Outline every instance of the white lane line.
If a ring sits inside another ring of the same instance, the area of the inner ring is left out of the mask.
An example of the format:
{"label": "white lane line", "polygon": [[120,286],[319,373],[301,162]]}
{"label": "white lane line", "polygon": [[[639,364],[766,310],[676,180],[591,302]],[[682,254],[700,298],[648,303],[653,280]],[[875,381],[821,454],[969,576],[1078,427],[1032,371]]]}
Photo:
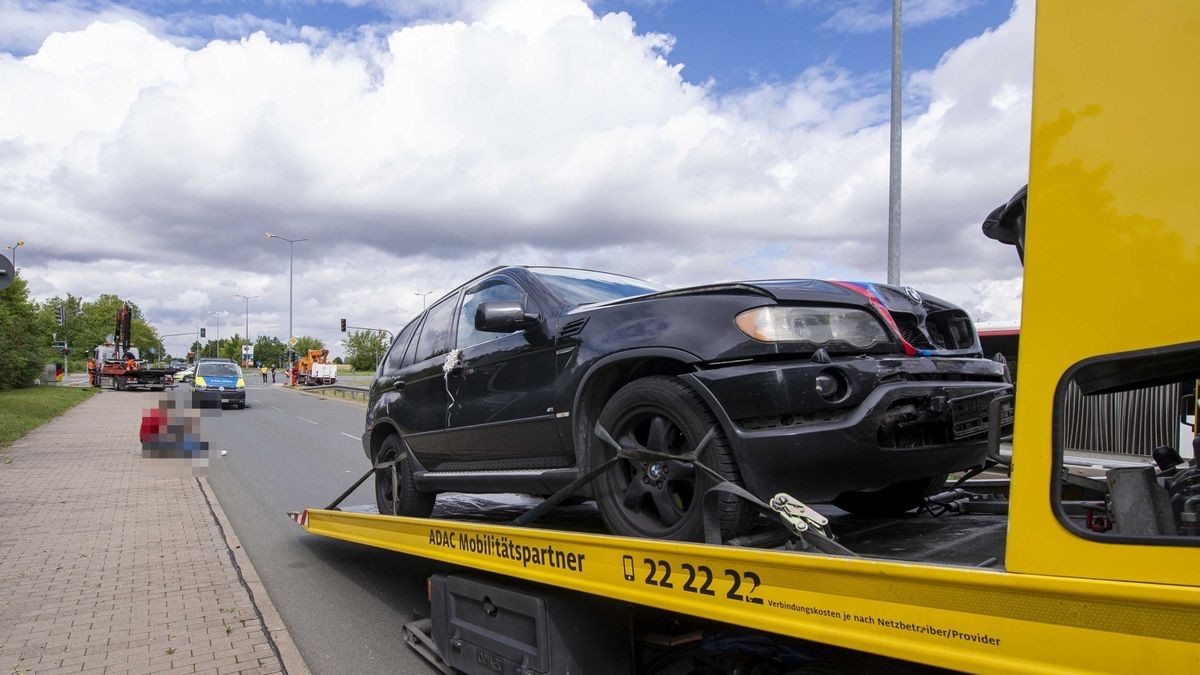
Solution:
{"label": "white lane line", "polygon": [[318,425],[319,423],[310,419],[300,416],[296,416],[300,419],[314,425]]}
{"label": "white lane line", "polygon": [[250,400],[255,403],[259,403],[261,402],[260,399],[255,398]]}
{"label": "white lane line", "polygon": [[358,437],[344,432],[338,432],[342,435],[347,437],[356,441],[362,440]]}
{"label": "white lane line", "polygon": [[275,406],[268,406],[271,408],[277,411],[283,412],[283,409]]}

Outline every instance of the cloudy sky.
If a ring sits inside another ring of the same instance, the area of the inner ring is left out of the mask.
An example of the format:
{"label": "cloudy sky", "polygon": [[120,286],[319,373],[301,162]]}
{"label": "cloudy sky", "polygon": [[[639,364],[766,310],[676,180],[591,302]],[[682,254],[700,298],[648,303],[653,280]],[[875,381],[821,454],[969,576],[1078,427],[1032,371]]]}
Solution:
{"label": "cloudy sky", "polygon": [[[558,264],[607,269],[674,285],[742,278],[805,277],[880,280],[886,278],[889,4],[888,0],[264,0],[260,2],[0,1],[0,246],[24,240],[17,261],[37,298],[116,292],[137,302],[163,334],[215,326],[222,312],[223,334],[245,330],[242,295],[250,295],[250,332],[287,337],[288,244],[263,237],[266,230],[309,240],[295,246],[295,332],[336,342],[338,321],[395,329],[420,310],[424,290],[434,298],[495,263]],[[1032,0],[907,0],[903,282],[965,305],[980,321],[1015,322],[1020,314],[1020,270],[1015,253],[981,237],[980,220],[1027,180],[1033,11]],[[166,347],[179,353],[189,340],[180,337]]]}

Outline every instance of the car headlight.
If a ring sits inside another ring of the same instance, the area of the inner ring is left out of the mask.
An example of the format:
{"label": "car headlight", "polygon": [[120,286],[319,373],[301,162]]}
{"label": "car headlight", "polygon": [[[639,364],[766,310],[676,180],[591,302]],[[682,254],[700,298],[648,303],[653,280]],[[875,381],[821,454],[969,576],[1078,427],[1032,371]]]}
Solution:
{"label": "car headlight", "polygon": [[207,388],[206,382],[202,376],[194,376],[193,381],[194,387],[197,389],[202,390]]}
{"label": "car headlight", "polygon": [[836,342],[840,342],[864,349],[890,340],[880,322],[874,316],[863,310],[833,307],[802,307],[766,306],[745,311],[737,315],[735,322],[740,330],[750,337],[763,342],[804,342],[819,345]]}

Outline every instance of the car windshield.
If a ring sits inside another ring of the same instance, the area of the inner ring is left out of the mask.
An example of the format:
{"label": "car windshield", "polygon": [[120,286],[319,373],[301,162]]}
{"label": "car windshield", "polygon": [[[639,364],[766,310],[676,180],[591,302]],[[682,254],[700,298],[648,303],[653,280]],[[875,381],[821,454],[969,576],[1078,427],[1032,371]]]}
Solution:
{"label": "car windshield", "polygon": [[667,290],[667,288],[644,280],[609,273],[565,268],[530,268],[534,274],[570,305],[581,305],[608,301]]}
{"label": "car windshield", "polygon": [[200,365],[197,375],[204,377],[241,377],[242,373],[240,369],[236,364],[228,363],[208,363]]}

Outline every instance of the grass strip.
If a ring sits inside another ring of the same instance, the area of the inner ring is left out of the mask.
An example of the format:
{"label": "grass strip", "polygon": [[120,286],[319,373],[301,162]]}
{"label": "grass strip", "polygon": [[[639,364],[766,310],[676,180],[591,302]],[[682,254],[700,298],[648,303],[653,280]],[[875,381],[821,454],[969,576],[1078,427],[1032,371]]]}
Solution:
{"label": "grass strip", "polygon": [[41,425],[95,394],[97,389],[54,386],[37,386],[28,388],[0,391],[0,447],[6,447]]}

